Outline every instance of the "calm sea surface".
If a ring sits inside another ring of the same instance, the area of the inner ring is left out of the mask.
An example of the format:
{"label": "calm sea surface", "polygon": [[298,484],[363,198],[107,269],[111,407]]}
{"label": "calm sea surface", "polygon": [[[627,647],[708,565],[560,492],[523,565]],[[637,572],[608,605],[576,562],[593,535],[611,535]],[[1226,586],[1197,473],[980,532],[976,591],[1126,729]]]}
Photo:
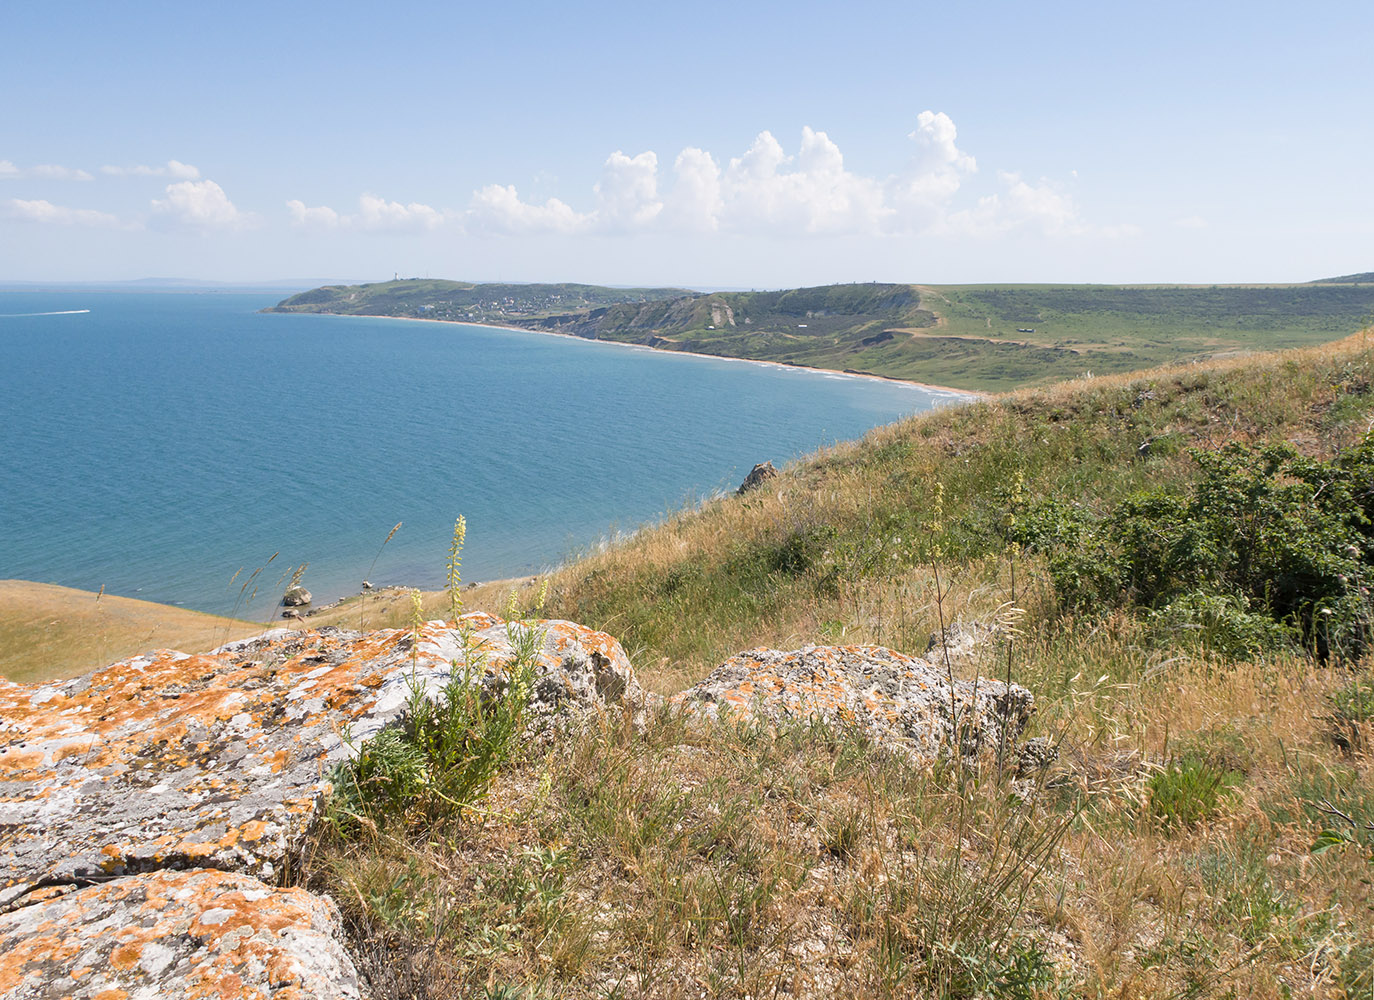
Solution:
{"label": "calm sea surface", "polygon": [[740,482],[756,461],[780,462],[954,397],[881,381],[674,355],[536,334],[432,323],[343,317],[257,314],[277,293],[0,292],[0,578],[26,578],[221,612],[234,610],[243,577],[278,552],[247,615],[269,614],[290,567],[308,562],[304,580],[319,603],[357,590],[390,527],[404,522],[372,570],[372,583],[440,586],[454,517],[467,516],[464,579],[479,580],[527,573]]}

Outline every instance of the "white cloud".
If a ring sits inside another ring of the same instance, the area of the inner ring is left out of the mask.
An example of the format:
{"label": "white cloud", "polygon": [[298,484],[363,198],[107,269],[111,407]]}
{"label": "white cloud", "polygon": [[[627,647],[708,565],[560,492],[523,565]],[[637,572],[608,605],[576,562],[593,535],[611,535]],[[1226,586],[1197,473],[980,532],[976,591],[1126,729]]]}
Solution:
{"label": "white cloud", "polygon": [[108,165],[100,167],[102,173],[112,176],[133,176],[166,177],[181,180],[196,180],[200,178],[200,171],[195,166],[172,159],[160,166],[139,165],[124,167]]}
{"label": "white cloud", "polygon": [[253,221],[251,217],[234,206],[221,187],[213,181],[207,179],[199,181],[184,181],[168,185],[165,190],[167,198],[152,200],[153,211],[185,226],[206,229],[231,229],[244,227]]}
{"label": "white cloud", "polygon": [[309,207],[299,200],[290,200],[285,203],[291,215],[292,224],[299,227],[318,228],[335,228],[346,223],[346,219],[333,209],[327,206]]}
{"label": "white cloud", "polygon": [[976,159],[958,148],[956,124],[945,114],[927,110],[918,115],[917,128],[907,136],[915,143],[916,150],[906,171],[887,185],[904,228],[919,230],[935,224],[949,201],[956,195],[966,176],[977,171]]}
{"label": "white cloud", "polygon": [[1071,197],[1046,179],[1034,184],[1023,179],[1018,173],[1002,171],[997,174],[1003,190],[980,199],[974,208],[958,212],[950,216],[945,227],[951,233],[978,236],[990,236],[1016,231],[1035,231],[1047,236],[1082,235],[1128,236],[1136,234],[1135,226],[1094,227],[1084,221]]}
{"label": "white cloud", "polygon": [[601,179],[594,188],[597,201],[596,220],[600,227],[614,231],[639,229],[652,224],[663,210],[663,203],[657,195],[657,155],[650,151],[631,157],[617,150],[604,163]]}
{"label": "white cloud", "polygon": [[674,163],[675,182],[666,200],[663,216],[665,223],[671,228],[689,231],[709,232],[717,229],[724,206],[720,168],[709,152],[689,146],[680,153]]}
{"label": "white cloud", "polygon": [[88,181],[93,179],[91,174],[84,170],[51,164],[43,164],[22,168],[7,160],[0,160],[0,179],[30,179],[69,180]]}
{"label": "white cloud", "polygon": [[409,231],[435,229],[447,220],[444,214],[428,205],[417,203],[404,204],[365,193],[359,199],[358,211],[353,214],[341,213],[328,206],[308,206],[298,199],[285,202],[293,225],[299,228],[324,229],[352,228],[377,231]]}
{"label": "white cloud", "polygon": [[584,215],[556,198],[541,204],[523,201],[512,185],[489,185],[474,192],[465,219],[473,232],[566,234],[592,231],[624,233],[661,230],[704,233],[720,231],[759,235],[911,233],[929,230],[946,212],[946,204],[958,191],[964,177],[976,171],[976,160],[957,146],[957,130],[947,114],[926,111],[917,116],[917,128],[909,134],[917,146],[908,168],[899,175],[879,179],[849,171],[840,148],[825,132],[804,127],[796,154],[789,154],[770,131],[760,132],[746,151],[723,166],[710,152],[692,146],[681,151],[673,162],[671,189],[660,193],[657,154],[649,150],[634,156],[616,150],[603,164],[601,180],[594,187],[595,208]]}
{"label": "white cloud", "polygon": [[434,229],[443,222],[443,215],[432,207],[419,203],[403,204],[368,194],[360,196],[359,211],[355,223],[365,229],[391,230]]}
{"label": "white cloud", "polygon": [[826,133],[804,127],[797,157],[788,156],[770,132],[761,132],[744,156],[730,160],[722,179],[722,226],[734,230],[775,234],[818,233],[877,233],[893,211],[885,203],[882,183],[846,170],[841,151]]}
{"label": "white cloud", "polygon": [[11,199],[4,203],[6,217],[21,221],[58,225],[100,227],[112,227],[120,225],[118,218],[111,214],[94,210],[55,205],[45,200],[31,200]]}
{"label": "white cloud", "polygon": [[493,185],[483,187],[474,193],[465,216],[466,227],[471,231],[513,235],[539,233],[573,234],[585,230],[590,220],[589,216],[578,213],[560,199],[550,198],[541,205],[521,200],[514,185]]}

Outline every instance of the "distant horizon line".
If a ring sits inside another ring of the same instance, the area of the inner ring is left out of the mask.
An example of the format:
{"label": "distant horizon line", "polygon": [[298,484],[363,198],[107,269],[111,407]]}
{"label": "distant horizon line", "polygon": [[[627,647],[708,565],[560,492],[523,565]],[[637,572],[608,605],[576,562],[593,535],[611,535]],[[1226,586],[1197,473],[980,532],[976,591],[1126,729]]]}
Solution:
{"label": "distant horizon line", "polygon": [[410,276],[405,278],[380,279],[334,278],[281,278],[229,281],[217,279],[150,277],[134,279],[94,279],[76,280],[48,279],[0,280],[0,290],[88,289],[211,290],[307,290],[320,287],[383,284],[389,281],[462,281],[473,284],[537,285],[558,284],[578,284],[611,288],[675,288],[699,293],[726,292],[774,291],[795,288],[850,284],[899,284],[939,286],[1052,286],[1058,285],[1116,287],[1204,287],[1291,286],[1338,282],[1344,279],[1354,283],[1374,283],[1374,272],[1352,272],[1348,274],[1301,280],[1275,281],[1139,281],[1117,282],[1093,281],[1020,281],[1011,280],[926,282],[920,281],[833,281],[815,285],[745,286],[637,283],[633,284],[605,284],[587,281],[487,279],[480,280]]}

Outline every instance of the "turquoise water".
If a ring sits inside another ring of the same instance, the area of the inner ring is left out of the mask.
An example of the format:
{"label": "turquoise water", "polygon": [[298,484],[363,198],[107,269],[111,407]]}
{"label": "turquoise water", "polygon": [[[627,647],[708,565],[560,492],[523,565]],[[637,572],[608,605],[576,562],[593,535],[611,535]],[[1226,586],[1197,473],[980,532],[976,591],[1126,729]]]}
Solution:
{"label": "turquoise water", "polygon": [[696,358],[537,334],[424,322],[256,313],[281,297],[273,293],[0,292],[0,577],[43,581],[221,612],[234,611],[244,576],[273,556],[249,615],[269,614],[289,567],[309,563],[303,580],[319,603],[356,591],[391,526],[404,522],[371,573],[372,583],[440,586],[454,517],[468,518],[463,578],[476,581],[531,572],[739,482],[756,461],[780,462],[953,398],[905,385],[776,367]]}

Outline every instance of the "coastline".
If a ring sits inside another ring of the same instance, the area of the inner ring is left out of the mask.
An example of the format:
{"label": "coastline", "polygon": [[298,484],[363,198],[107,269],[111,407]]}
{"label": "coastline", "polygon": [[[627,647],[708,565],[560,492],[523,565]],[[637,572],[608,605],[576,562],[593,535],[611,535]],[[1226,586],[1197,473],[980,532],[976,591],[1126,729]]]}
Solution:
{"label": "coastline", "polygon": [[302,311],[275,313],[279,315],[326,315],[344,318],[375,319],[476,327],[567,338],[583,342],[657,353],[769,366],[792,371],[804,371],[833,376],[884,381],[970,401],[991,398],[990,393],[920,382],[909,379],[856,370],[833,369],[801,364],[659,348],[646,345],[580,337],[572,334],[492,323],[413,317]]}

